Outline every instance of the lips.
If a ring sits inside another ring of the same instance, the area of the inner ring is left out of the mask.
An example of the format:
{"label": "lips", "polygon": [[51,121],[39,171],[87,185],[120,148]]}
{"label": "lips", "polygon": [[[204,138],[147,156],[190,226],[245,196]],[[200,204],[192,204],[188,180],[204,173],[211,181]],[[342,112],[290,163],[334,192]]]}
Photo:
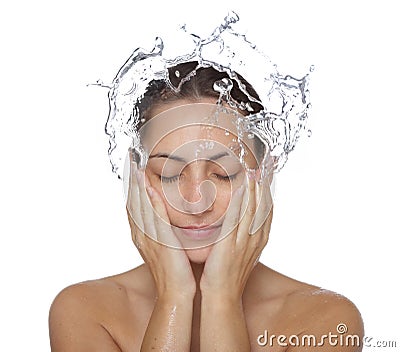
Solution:
{"label": "lips", "polygon": [[177,226],[183,229],[192,229],[197,230],[207,228],[217,227],[217,225],[192,225],[188,226]]}
{"label": "lips", "polygon": [[179,231],[180,232],[186,237],[196,240],[204,240],[209,238],[218,233],[222,225],[201,225],[203,226],[195,225],[190,225],[192,226],[181,227],[177,227]]}

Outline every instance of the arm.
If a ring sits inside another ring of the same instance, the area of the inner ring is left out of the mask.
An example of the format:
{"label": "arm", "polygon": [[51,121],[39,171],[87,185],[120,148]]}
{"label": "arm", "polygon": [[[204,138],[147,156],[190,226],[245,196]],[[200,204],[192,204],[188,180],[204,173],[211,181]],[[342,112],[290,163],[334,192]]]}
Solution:
{"label": "arm", "polygon": [[141,351],[186,351],[190,351],[193,302],[194,297],[176,294],[174,295],[164,295],[157,299],[154,309],[143,340]]}
{"label": "arm", "polygon": [[243,310],[241,300],[233,300],[222,297],[202,295],[201,318],[201,326],[200,330],[201,342],[201,351],[237,352],[243,352],[250,351],[250,345],[248,333]]}
{"label": "arm", "polygon": [[[221,235],[230,234],[214,245],[206,262],[200,284],[202,294],[200,339],[201,351],[235,351],[246,352],[251,350],[248,332],[242,305],[242,295],[249,276],[257,262],[262,250],[267,243],[272,217],[272,205],[268,186],[259,188],[254,179],[250,181],[243,197],[244,188],[239,188],[233,195],[225,217]],[[239,221],[243,210],[245,210],[243,218]],[[260,201],[257,207],[257,197]],[[249,234],[255,229],[254,234]]]}
{"label": "arm", "polygon": [[[181,249],[179,241],[175,236],[169,223],[168,215],[161,197],[156,190],[149,186],[149,182],[142,171],[137,172],[134,164],[132,165],[131,176],[135,173],[137,177],[131,177],[129,195],[127,204],[128,216],[131,227],[133,239],[141,255],[149,267],[153,277],[157,294],[157,298],[142,344],[141,351],[146,352],[165,351],[173,351],[186,352],[190,351],[193,308],[193,301],[196,290],[196,285],[191,267],[185,252]],[[172,244],[175,248],[167,247],[165,243]],[[133,209],[135,205],[140,207]]]}

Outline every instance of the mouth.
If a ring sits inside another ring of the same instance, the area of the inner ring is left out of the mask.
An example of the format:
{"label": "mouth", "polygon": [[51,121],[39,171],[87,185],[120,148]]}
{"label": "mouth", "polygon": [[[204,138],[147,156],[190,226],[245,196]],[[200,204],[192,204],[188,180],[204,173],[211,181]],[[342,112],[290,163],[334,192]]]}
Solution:
{"label": "mouth", "polygon": [[205,225],[201,226],[194,225],[190,226],[182,227],[177,226],[178,231],[181,233],[186,237],[193,240],[205,240],[210,238],[215,235],[218,235],[219,232],[222,226],[223,225]]}

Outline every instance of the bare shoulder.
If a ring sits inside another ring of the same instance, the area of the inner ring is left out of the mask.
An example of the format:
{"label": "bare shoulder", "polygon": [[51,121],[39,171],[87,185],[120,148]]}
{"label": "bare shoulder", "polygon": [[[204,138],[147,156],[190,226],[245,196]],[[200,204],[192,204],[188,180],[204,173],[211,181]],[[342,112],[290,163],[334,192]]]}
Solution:
{"label": "bare shoulder", "polygon": [[299,317],[294,317],[297,330],[297,334],[302,342],[302,346],[294,346],[287,351],[295,350],[296,351],[301,350],[306,347],[305,344],[314,344],[320,346],[319,351],[331,351],[337,350],[342,352],[349,351],[353,352],[362,350],[362,339],[364,335],[364,329],[362,317],[357,307],[351,300],[344,296],[330,290],[305,285],[305,286],[288,297],[287,306],[288,310],[297,308]]}
{"label": "bare shoulder", "polygon": [[[364,331],[362,317],[356,305],[348,298],[338,293],[299,281],[293,279],[267,268],[265,271],[269,284],[274,283],[276,288],[269,290],[269,294],[263,304],[264,316],[272,316],[272,319],[263,319],[258,321],[257,327],[260,332],[267,330],[270,334],[284,335],[287,339],[291,336],[297,336],[301,343],[302,337],[315,338],[317,344],[324,339],[318,351],[335,350],[329,342],[329,336],[339,339],[341,336],[350,341],[348,346],[336,346],[339,351],[361,351],[361,344]],[[287,345],[289,351],[302,351],[304,346],[293,346]]]}
{"label": "bare shoulder", "polygon": [[55,298],[50,309],[50,317],[56,313],[69,314],[71,315],[76,314],[81,315],[85,311],[90,311],[92,316],[97,320],[101,321],[101,317],[104,306],[108,306],[107,302],[113,304],[115,296],[124,296],[125,288],[121,285],[117,284],[108,278],[103,278],[101,279],[86,281],[71,285],[63,289]]}
{"label": "bare shoulder", "polygon": [[287,301],[287,308],[301,307],[299,314],[303,316],[304,321],[308,321],[309,327],[304,327],[312,330],[316,326],[322,327],[323,326],[333,328],[331,333],[338,332],[336,327],[341,326],[340,330],[344,331],[343,329],[350,332],[359,333],[363,333],[363,323],[360,312],[354,303],[348,298],[336,292],[318,287],[304,284],[303,287],[289,295]]}
{"label": "bare shoulder", "polygon": [[139,321],[135,307],[140,305],[136,298],[134,287],[125,284],[124,279],[129,283],[128,277],[135,276],[133,271],[126,273],[95,280],[86,281],[69,286],[62,290],[55,298],[50,308],[49,321],[50,340],[53,351],[63,350],[68,351],[94,350],[99,351],[117,351],[124,350],[123,345],[127,343],[123,328],[130,325],[131,331],[135,331],[135,322]]}

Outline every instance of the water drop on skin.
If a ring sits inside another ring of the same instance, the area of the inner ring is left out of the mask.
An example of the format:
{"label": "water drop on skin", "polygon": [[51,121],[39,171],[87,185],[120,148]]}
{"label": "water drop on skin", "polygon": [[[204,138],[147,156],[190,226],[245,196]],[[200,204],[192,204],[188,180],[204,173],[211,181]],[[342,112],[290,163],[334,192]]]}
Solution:
{"label": "water drop on skin", "polygon": [[254,134],[250,133],[247,135],[248,139],[253,139],[254,138]]}
{"label": "water drop on skin", "polygon": [[177,70],[175,71],[175,75],[178,79],[180,77],[180,73],[179,70]]}
{"label": "water drop on skin", "polygon": [[229,136],[230,133],[227,131],[225,131],[225,136]]}
{"label": "water drop on skin", "polygon": [[139,121],[142,123],[144,123],[146,121],[145,118],[143,118]]}

